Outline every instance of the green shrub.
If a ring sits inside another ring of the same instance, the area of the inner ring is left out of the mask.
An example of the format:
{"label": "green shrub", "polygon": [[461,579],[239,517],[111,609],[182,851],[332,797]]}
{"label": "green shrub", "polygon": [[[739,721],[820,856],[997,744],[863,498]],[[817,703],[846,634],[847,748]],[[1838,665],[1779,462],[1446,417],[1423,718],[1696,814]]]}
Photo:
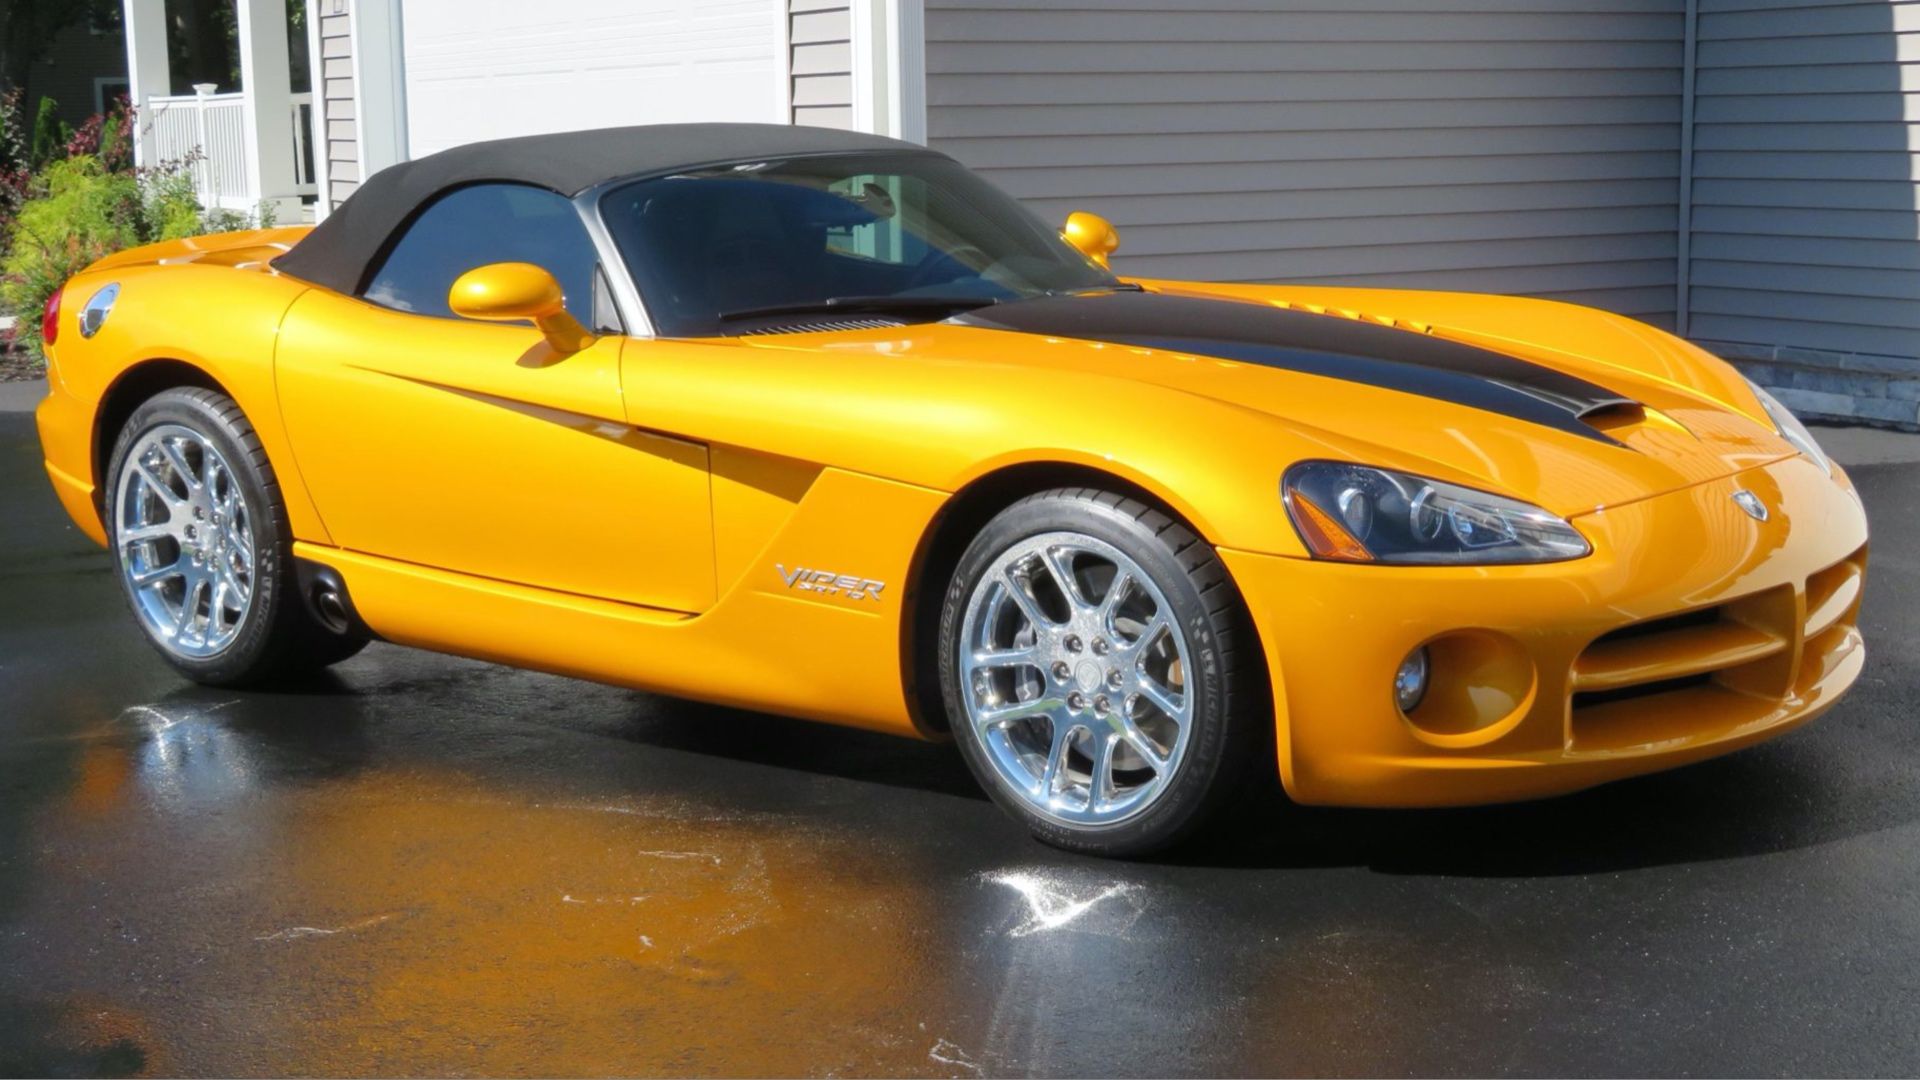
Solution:
{"label": "green shrub", "polygon": [[16,88],[0,96],[0,255],[7,251],[13,218],[28,195],[31,179],[30,147],[22,113],[23,92]]}
{"label": "green shrub", "polygon": [[140,176],[143,226],[147,242],[191,236],[206,232],[228,231],[246,227],[244,223],[232,224],[218,218],[218,214],[205,214],[198,202],[190,163],[181,163],[171,167],[149,170]]}
{"label": "green shrub", "polygon": [[105,117],[101,125],[98,154],[107,170],[115,172],[131,171],[133,167],[133,134],[135,127],[135,114],[126,99],[122,98],[114,111]]}
{"label": "green shrub", "polygon": [[35,176],[30,196],[20,207],[13,226],[11,246],[0,260],[0,313],[16,317],[13,343],[25,347],[34,361],[44,362],[37,328],[39,315],[49,297],[77,272],[97,260],[127,247],[195,235],[207,230],[185,165],[130,174],[109,172],[95,156],[81,155],[54,161]]}
{"label": "green shrub", "polygon": [[22,171],[31,169],[30,146],[30,134],[25,123],[23,106],[24,94],[20,89],[15,88],[0,96],[0,170]]}
{"label": "green shrub", "polygon": [[39,103],[33,130],[31,155],[35,167],[46,165],[65,153],[65,149],[73,134],[71,128],[58,118],[58,103],[50,97],[42,97]]}

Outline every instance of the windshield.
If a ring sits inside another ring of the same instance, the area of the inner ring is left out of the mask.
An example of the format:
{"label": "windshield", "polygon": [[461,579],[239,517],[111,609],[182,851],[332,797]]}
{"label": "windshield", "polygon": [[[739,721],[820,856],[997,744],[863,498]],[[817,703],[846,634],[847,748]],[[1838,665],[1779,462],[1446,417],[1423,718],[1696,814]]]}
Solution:
{"label": "windshield", "polygon": [[720,167],[634,182],[611,190],[601,199],[600,212],[646,303],[657,334],[681,337],[728,335],[830,313],[883,312],[894,319],[938,319],[961,309],[1030,296],[1115,288],[1116,280],[1009,197],[954,161],[928,153],[822,156]]}

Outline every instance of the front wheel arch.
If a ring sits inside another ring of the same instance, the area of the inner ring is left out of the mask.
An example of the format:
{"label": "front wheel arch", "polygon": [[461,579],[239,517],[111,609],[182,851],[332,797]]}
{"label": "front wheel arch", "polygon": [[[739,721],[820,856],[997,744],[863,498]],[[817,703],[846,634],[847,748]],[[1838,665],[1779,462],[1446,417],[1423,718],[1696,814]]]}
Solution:
{"label": "front wheel arch", "polygon": [[[948,499],[923,535],[910,564],[901,623],[901,670],[910,716],[917,731],[930,738],[943,739],[950,737],[939,685],[936,648],[941,601],[948,582],[968,544],[988,521],[1022,498],[1055,488],[1089,487],[1137,500],[1173,518],[1208,545],[1215,541],[1165,500],[1124,477],[1090,466],[1046,460],[1007,466],[975,478]],[[1264,646],[1252,650],[1265,673]],[[1240,594],[1229,570],[1226,581]]]}

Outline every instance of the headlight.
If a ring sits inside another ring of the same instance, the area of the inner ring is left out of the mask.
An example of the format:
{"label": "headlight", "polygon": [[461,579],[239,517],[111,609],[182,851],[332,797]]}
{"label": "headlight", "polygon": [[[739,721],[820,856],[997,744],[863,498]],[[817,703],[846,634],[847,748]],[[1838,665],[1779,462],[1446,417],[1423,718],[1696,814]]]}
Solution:
{"label": "headlight", "polygon": [[1779,435],[1832,475],[1831,462],[1805,425],[1763,387],[1749,379],[1748,383],[1757,396]]}
{"label": "headlight", "polygon": [[1330,461],[1310,461],[1292,466],[1282,479],[1283,498],[1297,530],[1314,557],[1343,561],[1401,564],[1504,564],[1550,562],[1583,557],[1592,551],[1585,538],[1566,521],[1538,507],[1505,497],[1401,472]]}

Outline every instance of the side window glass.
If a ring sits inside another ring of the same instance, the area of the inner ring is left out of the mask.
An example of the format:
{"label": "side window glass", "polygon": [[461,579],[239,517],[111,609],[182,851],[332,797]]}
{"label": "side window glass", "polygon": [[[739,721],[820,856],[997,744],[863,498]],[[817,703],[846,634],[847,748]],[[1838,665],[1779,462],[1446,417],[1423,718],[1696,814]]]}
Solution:
{"label": "side window glass", "polygon": [[552,191],[516,184],[483,184],[460,188],[443,196],[418,216],[396,243],[364,291],[364,300],[401,311],[440,317],[454,317],[446,300],[456,278],[481,265],[500,262],[525,262],[544,267],[561,283],[568,311],[588,326],[594,326],[594,277],[598,259],[589,235],[570,201]]}

